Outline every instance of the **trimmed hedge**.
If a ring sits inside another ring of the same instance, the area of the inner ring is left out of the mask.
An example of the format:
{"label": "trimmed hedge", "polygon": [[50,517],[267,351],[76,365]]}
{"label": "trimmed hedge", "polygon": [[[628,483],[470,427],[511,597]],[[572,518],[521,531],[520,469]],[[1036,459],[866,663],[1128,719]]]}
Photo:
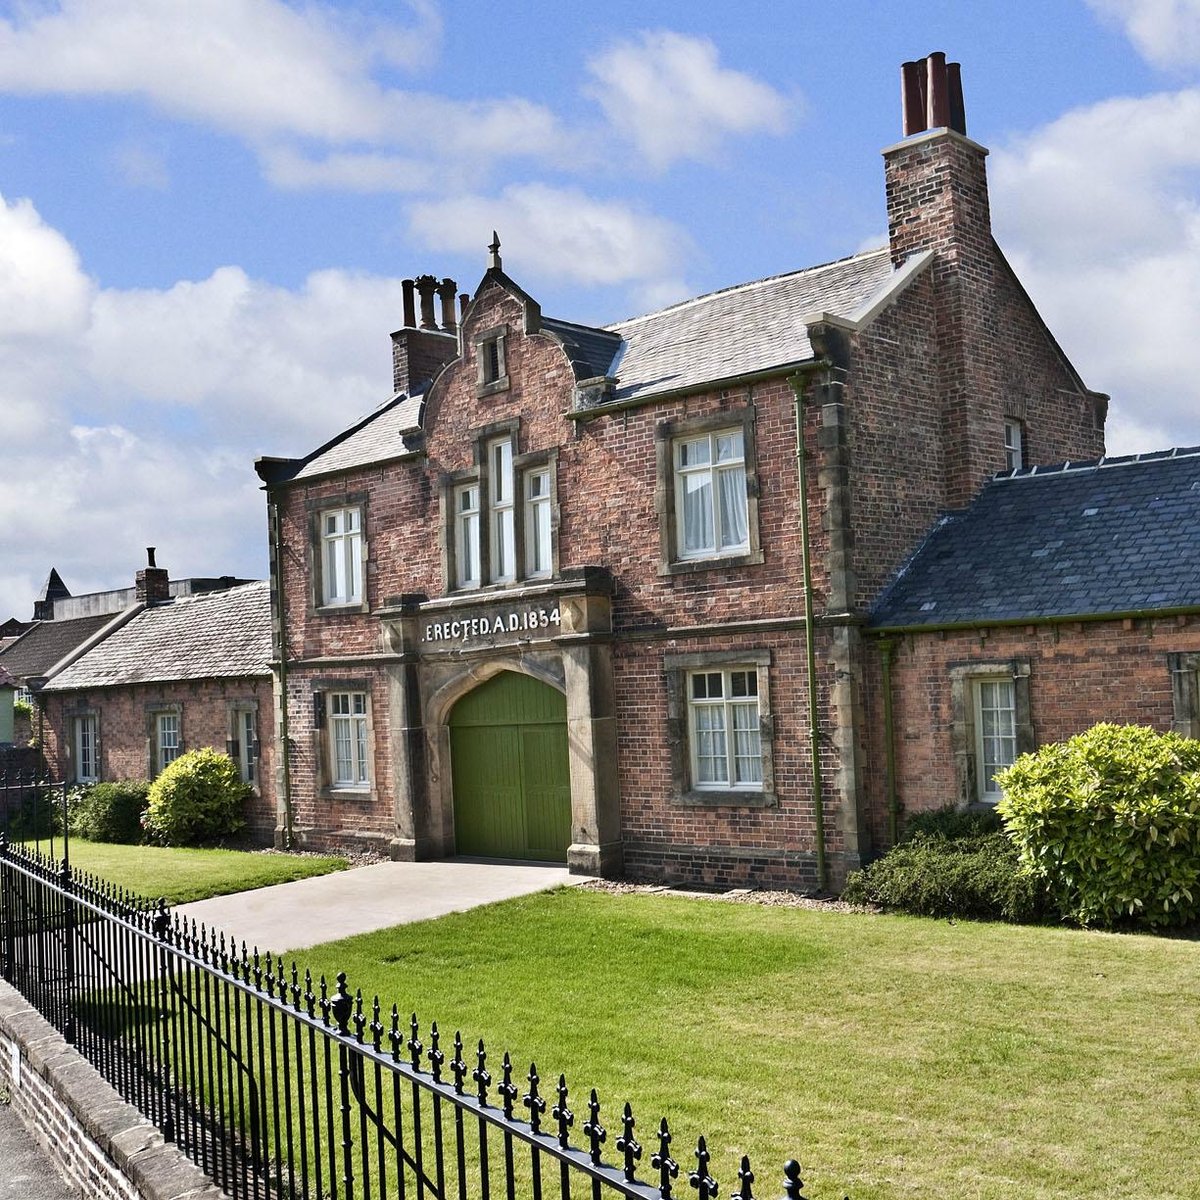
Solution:
{"label": "trimmed hedge", "polygon": [[1100,724],[1082,734],[1022,756],[997,777],[1005,795],[999,807],[1024,869],[1046,887],[1061,914],[1082,924],[1112,925],[1123,921],[1152,926],[1182,926],[1200,920],[1200,741],[1143,727]]}
{"label": "trimmed hedge", "polygon": [[78,796],[72,796],[69,801],[70,826],[72,835],[98,842],[133,844],[141,843],[143,837],[142,818],[147,806],[150,784],[142,779],[101,783],[82,789]]}
{"label": "trimmed hedge", "polygon": [[240,778],[238,767],[229,756],[206,747],[184,753],[165,768],[149,788],[149,801],[143,823],[148,837],[163,845],[184,846],[214,841],[236,832],[243,826],[242,806],[251,789]]}
{"label": "trimmed hedge", "polygon": [[[1017,850],[1002,832],[970,832],[963,836],[950,836],[941,832],[926,832],[919,828],[889,852],[864,869],[850,874],[842,898],[853,903],[869,904],[922,916],[968,918],[1028,923],[1040,919],[1044,908],[1041,889],[1021,870]],[[968,830],[987,821],[959,821],[930,814],[929,825],[962,826]],[[970,818],[975,814],[953,814]]]}

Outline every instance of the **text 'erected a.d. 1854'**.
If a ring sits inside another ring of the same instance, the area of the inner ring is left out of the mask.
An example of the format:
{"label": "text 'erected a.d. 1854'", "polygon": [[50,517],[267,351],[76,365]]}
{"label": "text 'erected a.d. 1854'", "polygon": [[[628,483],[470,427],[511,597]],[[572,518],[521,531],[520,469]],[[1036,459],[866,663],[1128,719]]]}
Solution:
{"label": "text 'erected a.d. 1854'", "polygon": [[425,622],[422,631],[422,642],[451,641],[455,642],[492,641],[499,638],[517,640],[551,631],[558,631],[561,620],[559,607],[537,606],[475,616]]}

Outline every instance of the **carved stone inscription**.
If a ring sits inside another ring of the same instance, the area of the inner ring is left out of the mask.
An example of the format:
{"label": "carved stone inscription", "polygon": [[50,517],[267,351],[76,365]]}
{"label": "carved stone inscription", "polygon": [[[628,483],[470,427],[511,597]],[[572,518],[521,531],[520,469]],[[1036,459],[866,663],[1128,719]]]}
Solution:
{"label": "carved stone inscription", "polygon": [[458,614],[421,619],[421,642],[426,645],[455,646],[489,646],[520,643],[552,637],[558,633],[562,621],[557,603],[530,603],[507,608],[499,607]]}

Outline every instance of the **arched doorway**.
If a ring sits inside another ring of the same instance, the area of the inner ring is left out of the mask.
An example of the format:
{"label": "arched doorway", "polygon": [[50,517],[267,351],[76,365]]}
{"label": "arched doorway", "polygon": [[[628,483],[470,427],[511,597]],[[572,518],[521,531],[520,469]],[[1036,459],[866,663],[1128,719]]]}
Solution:
{"label": "arched doorway", "polygon": [[571,838],[571,802],[565,696],[555,688],[527,675],[503,670],[458,700],[449,717],[456,849],[459,854],[565,862]]}

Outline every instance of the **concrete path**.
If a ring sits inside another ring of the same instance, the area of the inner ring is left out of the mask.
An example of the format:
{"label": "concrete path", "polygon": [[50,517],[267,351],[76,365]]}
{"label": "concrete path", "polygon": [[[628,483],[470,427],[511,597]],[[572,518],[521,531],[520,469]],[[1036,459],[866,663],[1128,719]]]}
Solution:
{"label": "concrete path", "polygon": [[43,1151],[36,1144],[8,1103],[0,1103],[0,1200],[71,1200],[78,1197],[78,1193],[69,1188]]}
{"label": "concrete path", "polygon": [[500,862],[458,858],[442,861],[413,863],[387,862],[178,906],[173,912],[222,931],[263,951],[286,952],[361,933],[431,918],[522,895],[534,893],[581,879],[569,875],[565,865]]}

